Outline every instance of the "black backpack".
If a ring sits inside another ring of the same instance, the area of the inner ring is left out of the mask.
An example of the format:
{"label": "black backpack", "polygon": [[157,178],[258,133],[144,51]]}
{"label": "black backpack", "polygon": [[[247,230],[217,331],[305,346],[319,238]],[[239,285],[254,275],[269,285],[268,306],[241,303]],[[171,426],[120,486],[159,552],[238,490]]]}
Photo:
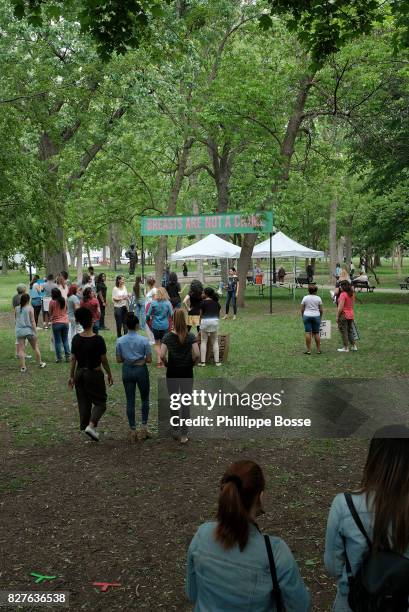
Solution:
{"label": "black backpack", "polygon": [[372,553],[372,545],[354,505],[351,494],[344,493],[348,507],[357,526],[365,538],[368,549],[356,574],[352,575],[351,567],[345,549],[346,563],[346,568],[349,586],[348,604],[353,612],[407,612],[409,608],[408,602],[409,592],[409,559],[390,550],[384,550]]}

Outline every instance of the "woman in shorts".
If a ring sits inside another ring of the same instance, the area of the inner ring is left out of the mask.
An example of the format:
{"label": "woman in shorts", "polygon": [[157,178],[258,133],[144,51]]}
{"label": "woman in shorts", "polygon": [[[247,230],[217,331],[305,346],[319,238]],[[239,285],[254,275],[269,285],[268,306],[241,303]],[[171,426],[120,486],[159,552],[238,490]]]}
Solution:
{"label": "woman in shorts", "polygon": [[198,280],[194,280],[191,282],[190,289],[188,295],[184,298],[183,305],[187,313],[187,328],[189,333],[192,327],[196,327],[198,333],[200,330],[200,309],[201,303],[203,299],[203,287],[202,283]]}
{"label": "woman in shorts", "polygon": [[21,295],[20,305],[15,307],[15,326],[16,340],[18,344],[17,351],[20,363],[20,371],[24,374],[27,370],[25,360],[25,343],[27,339],[34,351],[36,360],[40,368],[44,368],[47,364],[42,361],[36,334],[37,332],[33,308],[30,304],[30,298],[29,294],[25,293]]}
{"label": "woman in shorts", "polygon": [[157,367],[164,367],[161,358],[161,343],[163,338],[168,332],[171,326],[170,321],[173,315],[173,310],[166,289],[159,287],[147,312],[147,321],[152,320],[151,327],[155,341],[155,348],[157,356]]}
{"label": "woman in shorts", "polygon": [[317,294],[318,287],[315,285],[308,285],[308,295],[305,295],[301,303],[301,313],[304,324],[306,348],[305,354],[310,356],[311,353],[312,336],[314,338],[318,354],[321,354],[320,339],[320,330],[321,318],[323,313],[322,300]]}

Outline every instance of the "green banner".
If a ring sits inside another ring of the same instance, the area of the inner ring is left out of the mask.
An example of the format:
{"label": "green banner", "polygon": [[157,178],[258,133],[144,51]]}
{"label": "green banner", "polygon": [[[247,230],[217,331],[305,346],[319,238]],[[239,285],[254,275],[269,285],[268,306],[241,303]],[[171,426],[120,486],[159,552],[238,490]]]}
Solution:
{"label": "green banner", "polygon": [[264,233],[269,233],[273,231],[273,215],[272,210],[258,213],[238,213],[184,216],[166,217],[141,217],[141,236],[159,236],[163,235],[172,236],[188,235],[225,234]]}

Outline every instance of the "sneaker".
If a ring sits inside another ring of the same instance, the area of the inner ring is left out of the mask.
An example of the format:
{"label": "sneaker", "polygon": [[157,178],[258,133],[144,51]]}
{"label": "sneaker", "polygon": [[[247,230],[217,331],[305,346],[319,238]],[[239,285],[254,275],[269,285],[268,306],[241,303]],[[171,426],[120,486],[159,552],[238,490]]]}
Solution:
{"label": "sneaker", "polygon": [[228,315],[226,315],[228,314],[224,315],[222,319],[224,320],[228,319]]}
{"label": "sneaker", "polygon": [[39,366],[41,369],[45,368],[47,364],[45,362],[41,362],[39,365]]}
{"label": "sneaker", "polygon": [[235,314],[233,317],[233,320],[236,320],[237,318]]}
{"label": "sneaker", "polygon": [[180,439],[180,443],[182,444],[186,444],[189,440],[188,436],[184,435],[182,435]]}
{"label": "sneaker", "polygon": [[349,349],[344,347],[337,349],[338,352],[349,352]]}
{"label": "sneaker", "polygon": [[27,368],[25,367],[21,367],[20,370],[21,373],[25,373],[27,372]]}
{"label": "sneaker", "polygon": [[32,355],[25,355],[25,359],[30,360],[32,359]]}
{"label": "sneaker", "polygon": [[62,360],[61,359],[57,359],[56,358],[55,363],[62,363]]}
{"label": "sneaker", "polygon": [[222,363],[221,362],[217,362],[214,364],[218,367],[222,365]]}
{"label": "sneaker", "polygon": [[206,364],[202,362],[201,362],[197,364],[199,365],[197,366],[201,367],[205,367]]}
{"label": "sneaker", "polygon": [[65,356],[65,361],[66,363],[70,363],[71,359],[72,358],[68,355]]}
{"label": "sneaker", "polygon": [[355,345],[353,345],[350,350],[353,351],[358,351],[358,347]]}
{"label": "sneaker", "polygon": [[99,441],[99,435],[95,428],[90,425],[88,425],[85,430],[85,432],[91,439],[95,441]]}

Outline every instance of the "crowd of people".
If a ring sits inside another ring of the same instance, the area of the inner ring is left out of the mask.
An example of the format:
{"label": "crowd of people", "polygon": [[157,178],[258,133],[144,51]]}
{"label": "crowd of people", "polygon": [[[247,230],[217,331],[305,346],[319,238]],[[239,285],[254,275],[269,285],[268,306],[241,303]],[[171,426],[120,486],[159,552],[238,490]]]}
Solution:
{"label": "crowd of people", "polygon": [[[329,511],[325,541],[324,563],[327,571],[337,582],[337,593],[332,608],[334,612],[368,611],[391,612],[407,612],[409,597],[409,431],[406,427],[390,426],[377,431],[371,441],[359,489],[351,493],[347,492],[336,494]],[[243,460],[230,465],[221,479],[216,521],[201,524],[189,545],[187,564],[186,594],[197,610],[224,610],[264,612],[277,611],[309,612],[312,608],[311,596],[304,583],[299,566],[287,544],[282,538],[262,534],[256,521],[264,512],[266,481],[261,467],[253,461]]]}
{"label": "crowd of people", "polygon": [[[152,363],[152,345],[155,350],[157,368],[166,368],[166,378],[169,394],[177,388],[191,389],[193,384],[193,366],[198,365],[204,367],[208,358],[208,343],[216,366],[221,366],[218,333],[221,307],[218,294],[210,287],[204,287],[200,281],[192,281],[187,294],[182,301],[182,290],[175,272],[170,272],[165,286],[156,287],[155,279],[149,278],[145,286],[140,276],[136,276],[131,293],[127,289],[124,276],[118,274],[112,292],[112,299],[116,330],[116,361],[122,364],[122,378],[126,399],[126,411],[129,427],[130,442],[151,437],[148,427],[150,383],[148,366]],[[102,273],[95,277],[92,266],[83,276],[80,283],[70,283],[67,272],[61,272],[56,278],[50,273],[45,280],[34,275],[27,292],[26,285],[18,285],[12,304],[15,312],[16,354],[20,361],[21,373],[27,372],[25,347],[28,342],[33,348],[37,362],[42,369],[46,365],[41,358],[38,334],[40,313],[43,319],[43,330],[51,329],[56,363],[70,362],[69,386],[76,391],[81,429],[95,441],[99,441],[98,424],[106,409],[107,395],[103,370],[107,373],[108,385],[113,384],[105,340],[99,332],[108,329],[105,324],[105,311],[107,303],[106,275]],[[136,387],[141,397],[141,427],[137,432],[135,415]],[[173,431],[174,437],[184,443],[188,441],[187,430],[184,426],[181,431]],[[234,296],[238,285],[233,282],[228,290]],[[233,279],[235,271],[231,269],[229,277]]]}
{"label": "crowd of people", "polygon": [[[221,366],[219,340],[219,326],[221,311],[219,295],[212,287],[206,287],[198,280],[193,280],[184,299],[176,273],[168,270],[162,286],[157,287],[155,279],[149,278],[145,284],[140,276],[136,276],[131,292],[127,289],[123,275],[117,275],[112,292],[112,299],[117,338],[116,359],[121,363],[131,441],[150,436],[147,426],[149,410],[149,371],[147,366],[152,363],[152,346],[158,368],[166,368],[166,378],[169,388],[173,388],[172,380],[193,380],[193,366],[205,367],[212,354],[215,366]],[[84,347],[89,347],[85,353],[91,355],[92,369],[109,368],[105,342],[102,337],[92,342],[85,340],[100,335],[100,330],[108,330],[105,323],[107,300],[106,274],[101,273],[96,277],[91,266],[83,275],[80,283],[70,283],[67,272],[63,271],[55,278],[51,273],[44,279],[34,276],[28,289],[23,285],[18,285],[12,304],[15,311],[16,353],[22,374],[27,371],[25,346],[29,343],[33,349],[36,360],[42,369],[47,365],[41,358],[38,334],[40,313],[43,319],[43,329],[52,329],[52,342],[56,363],[71,362],[73,382],[78,378],[77,392],[81,427],[94,439],[98,439],[96,427],[106,407],[106,395],[104,377],[99,377],[100,391],[95,395],[96,385],[82,384],[86,377],[84,373]],[[343,345],[338,351],[342,352],[357,351],[358,332],[354,317],[354,292],[347,270],[342,268],[332,297],[336,305],[336,319]],[[306,355],[310,355],[314,339],[317,353],[321,353],[320,327],[323,315],[323,301],[317,294],[317,286],[311,282],[301,304],[301,313],[305,331]],[[238,277],[234,268],[230,268],[226,288],[225,320],[232,305],[235,320],[237,309]],[[138,387],[142,405],[142,425],[137,437],[135,422],[135,392]],[[96,396],[99,402],[97,411],[85,426],[91,408],[84,410],[84,405],[95,405]],[[187,431],[180,434],[181,441],[187,441]],[[87,393],[91,394],[86,402]]]}

